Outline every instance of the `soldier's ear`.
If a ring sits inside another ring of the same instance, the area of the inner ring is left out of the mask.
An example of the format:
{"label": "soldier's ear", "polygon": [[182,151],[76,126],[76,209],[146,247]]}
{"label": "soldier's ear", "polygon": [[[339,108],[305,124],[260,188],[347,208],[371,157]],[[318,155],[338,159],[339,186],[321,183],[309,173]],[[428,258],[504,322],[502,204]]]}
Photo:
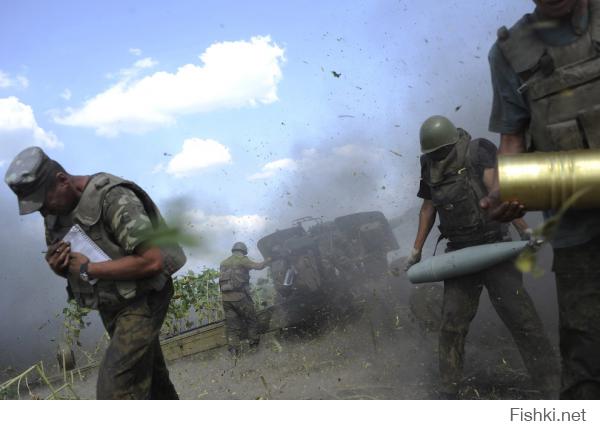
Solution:
{"label": "soldier's ear", "polygon": [[57,172],[55,176],[55,180],[54,182],[56,186],[64,186],[69,184],[69,176],[64,172]]}

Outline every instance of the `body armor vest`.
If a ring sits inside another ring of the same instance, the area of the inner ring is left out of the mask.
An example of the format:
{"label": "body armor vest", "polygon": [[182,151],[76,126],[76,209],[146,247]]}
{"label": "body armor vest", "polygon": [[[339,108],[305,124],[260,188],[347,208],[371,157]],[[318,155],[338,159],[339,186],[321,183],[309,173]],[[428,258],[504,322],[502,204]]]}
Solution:
{"label": "body armor vest", "polygon": [[443,237],[447,238],[452,246],[463,246],[494,242],[501,240],[503,235],[501,224],[488,219],[479,204],[480,199],[488,194],[482,179],[475,168],[480,140],[471,140],[469,134],[459,128],[460,135],[459,140],[444,159],[437,161],[426,154],[421,157],[425,167],[423,180],[430,186],[432,202],[436,209],[440,219],[439,229]]}
{"label": "body armor vest", "polygon": [[245,292],[249,285],[250,279],[249,269],[243,266],[246,257],[241,255],[234,254],[221,263],[220,268],[219,284],[222,293],[241,292]]}
{"label": "body armor vest", "polygon": [[549,46],[537,35],[532,15],[526,15],[509,30],[502,27],[499,31],[498,46],[514,71],[518,74],[523,84],[519,90],[527,99],[530,109],[530,122],[527,136],[528,148],[540,151],[556,151],[587,148],[600,149],[600,0],[589,0],[589,24],[587,30],[573,42],[565,46]]}
{"label": "body armor vest", "polygon": [[[165,223],[158,209],[146,192],[134,183],[106,173],[99,173],[92,176],[82,193],[79,203],[71,214],[67,217],[59,217],[50,215],[45,218],[48,244],[52,243],[57,240],[61,240],[74,224],[80,225],[88,236],[113,260],[127,255],[124,249],[119,245],[106,228],[102,218],[104,198],[111,189],[117,186],[122,186],[132,190],[141,201],[155,229],[164,227]],[[163,288],[171,274],[178,270],[185,264],[186,258],[181,247],[176,246],[161,246],[164,270],[161,274],[143,280],[131,281],[98,280],[96,284],[85,283],[79,278],[79,274],[71,274],[68,279],[71,292],[77,302],[80,306],[96,309],[103,304],[114,304],[123,299],[129,299],[135,297],[138,292],[152,289],[159,290]]]}

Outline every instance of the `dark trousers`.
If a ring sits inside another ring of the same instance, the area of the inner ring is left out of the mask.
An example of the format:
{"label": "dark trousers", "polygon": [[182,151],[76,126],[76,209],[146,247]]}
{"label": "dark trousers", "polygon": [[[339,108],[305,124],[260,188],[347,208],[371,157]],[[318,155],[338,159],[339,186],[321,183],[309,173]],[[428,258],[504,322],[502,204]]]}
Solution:
{"label": "dark trousers", "polygon": [[226,333],[229,347],[239,348],[241,339],[247,333],[250,344],[258,344],[259,340],[258,325],[258,321],[253,301],[247,294],[242,299],[234,301],[223,301],[223,306],[225,315]]}
{"label": "dark trousers", "polygon": [[110,337],[110,342],[100,366],[97,385],[97,399],[178,399],[178,395],[170,379],[159,342],[159,334],[174,290],[170,281],[161,291],[150,291],[120,305],[100,308],[100,314],[104,325]]}
{"label": "dark trousers", "polygon": [[554,250],[554,269],[556,278],[559,315],[560,348],[562,365],[560,399],[600,399],[600,237],[582,245]]}
{"label": "dark trousers", "polygon": [[478,273],[445,281],[444,288],[441,331],[439,341],[439,364],[444,392],[453,394],[457,393],[462,376],[464,359],[465,340],[471,323],[476,314],[483,286],[486,286],[491,302],[499,316],[510,332],[519,350],[525,365],[537,386],[541,389],[543,397],[553,396],[554,380],[558,386],[558,362],[530,297],[522,285],[522,275],[514,266],[512,260]]}

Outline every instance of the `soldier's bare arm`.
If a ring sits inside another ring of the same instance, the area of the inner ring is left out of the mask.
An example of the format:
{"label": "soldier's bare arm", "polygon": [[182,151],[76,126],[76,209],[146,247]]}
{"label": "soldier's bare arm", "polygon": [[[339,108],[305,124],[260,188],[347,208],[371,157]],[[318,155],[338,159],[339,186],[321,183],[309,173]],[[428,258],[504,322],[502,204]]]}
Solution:
{"label": "soldier's bare arm", "polygon": [[[87,272],[91,279],[124,280],[134,280],[148,278],[159,274],[163,269],[163,260],[161,250],[157,247],[149,247],[141,245],[136,249],[135,254],[118,259],[99,263],[89,263]],[[69,271],[72,273],[79,273],[81,265],[89,261],[86,257],[78,253],[72,253],[69,265]]]}
{"label": "soldier's bare arm", "polygon": [[[485,168],[483,175],[483,181],[488,191],[488,193],[492,192],[496,188],[498,188],[498,183],[497,168]],[[523,218],[518,218],[513,220],[512,219],[512,223],[517,230],[521,238],[526,238],[527,234],[528,225]]]}
{"label": "soldier's bare arm", "polygon": [[[489,192],[488,196],[483,198],[480,203],[482,208],[488,210],[490,218],[502,222],[511,222],[524,216],[525,212],[525,208],[519,201],[502,202],[500,199],[498,176],[494,172],[493,179],[490,184],[486,183]],[[500,143],[499,154],[510,154],[525,152],[525,141],[524,134],[502,134]],[[484,173],[484,183],[485,181],[485,171]]]}
{"label": "soldier's bare arm", "polygon": [[248,269],[255,270],[262,270],[270,264],[271,260],[271,258],[266,259],[262,262],[254,262],[248,258],[247,267]]}
{"label": "soldier's bare arm", "polygon": [[432,200],[423,200],[419,215],[419,224],[416,238],[414,244],[414,248],[420,251],[423,247],[426,240],[435,222],[437,212],[433,204]]}
{"label": "soldier's bare arm", "polygon": [[412,266],[421,260],[422,249],[427,238],[435,222],[437,211],[431,199],[423,199],[423,201],[419,215],[419,222],[418,229],[413,249],[406,261],[404,269],[407,270]]}
{"label": "soldier's bare arm", "polygon": [[516,134],[501,134],[500,146],[498,152],[503,155],[506,154],[510,154],[521,153],[526,151],[525,138],[521,132]]}

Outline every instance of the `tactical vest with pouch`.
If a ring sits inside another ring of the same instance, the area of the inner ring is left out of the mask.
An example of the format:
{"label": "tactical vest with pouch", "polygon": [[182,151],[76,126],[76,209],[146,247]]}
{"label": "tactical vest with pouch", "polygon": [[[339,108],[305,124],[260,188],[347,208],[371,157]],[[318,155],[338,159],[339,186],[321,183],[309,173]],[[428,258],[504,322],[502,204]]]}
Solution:
{"label": "tactical vest with pouch", "polygon": [[425,166],[423,180],[429,187],[431,191],[431,200],[439,215],[439,229],[443,237],[449,240],[449,248],[455,248],[493,242],[502,240],[503,231],[500,223],[489,220],[481,208],[479,203],[482,197],[487,196],[488,192],[481,176],[476,169],[478,157],[479,140],[471,140],[469,134],[459,128],[460,136],[459,140],[444,159],[436,161],[428,153],[422,156],[421,161]]}
{"label": "tactical vest with pouch", "polygon": [[[135,193],[142,203],[155,230],[165,228],[165,222],[158,209],[146,192],[134,183],[106,173],[99,173],[91,177],[82,194],[78,205],[68,217],[59,217],[50,215],[45,218],[48,243],[52,243],[63,238],[74,223],[80,225],[93,242],[113,260],[124,257],[128,255],[106,228],[102,218],[104,198],[109,191],[118,185],[129,189]],[[153,277],[135,281],[105,280],[99,280],[93,285],[80,280],[78,273],[68,275],[69,287],[74,298],[80,306],[97,309],[99,305],[108,305],[120,303],[125,299],[131,299],[141,292],[151,290],[159,290],[163,288],[171,274],[177,271],[185,264],[186,258],[181,248],[177,245],[161,246],[164,268],[163,272]]]}
{"label": "tactical vest with pouch", "polygon": [[526,15],[509,30],[504,27],[498,31],[498,46],[511,67],[519,75],[522,85],[519,90],[527,99],[530,109],[530,124],[526,134],[528,148],[539,151],[558,151],[591,148],[600,150],[600,0],[589,0],[589,23],[586,31],[573,42],[564,46],[549,46],[539,36],[535,28],[535,18],[531,15]]}
{"label": "tactical vest with pouch", "polygon": [[245,267],[244,263],[247,257],[240,255],[234,254],[220,264],[219,284],[223,301],[236,301],[241,300],[249,294],[249,288],[250,278],[249,269]]}

